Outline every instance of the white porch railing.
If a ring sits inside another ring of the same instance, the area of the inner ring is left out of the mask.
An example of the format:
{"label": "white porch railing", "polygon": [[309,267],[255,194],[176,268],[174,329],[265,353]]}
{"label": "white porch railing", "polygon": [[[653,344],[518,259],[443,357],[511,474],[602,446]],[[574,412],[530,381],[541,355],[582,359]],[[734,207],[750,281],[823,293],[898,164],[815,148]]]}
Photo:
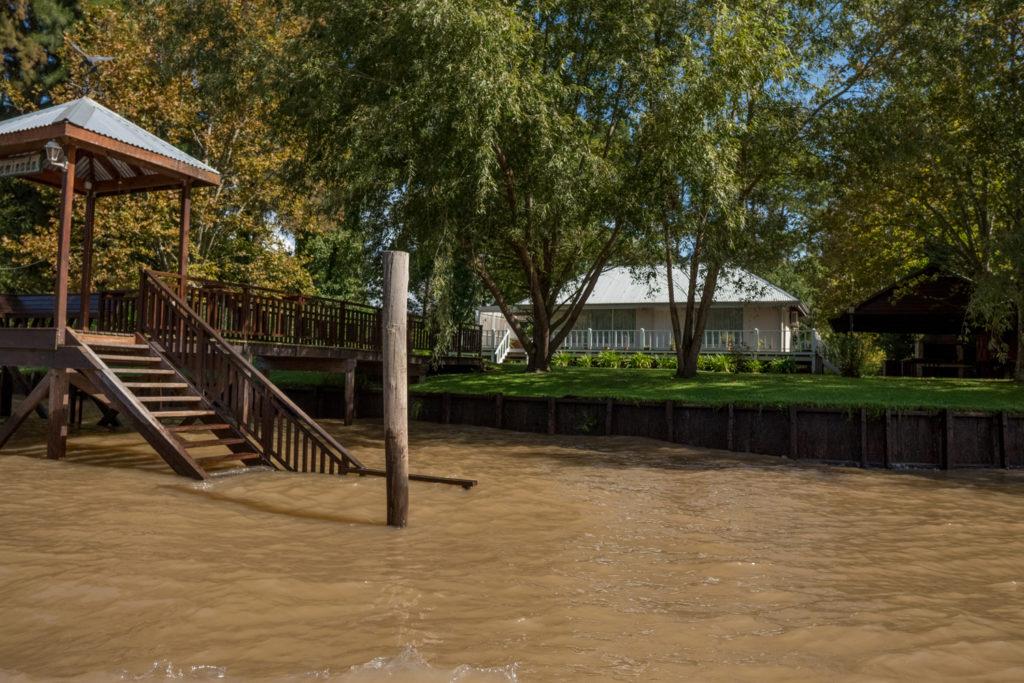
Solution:
{"label": "white porch railing", "polygon": [[[813,350],[816,339],[813,330],[786,331],[753,329],[749,330],[705,330],[702,350],[709,352],[741,351],[767,353],[809,353]],[[607,349],[621,351],[670,351],[675,348],[671,330],[609,330],[575,329],[568,334],[562,346],[563,351],[598,351]]]}

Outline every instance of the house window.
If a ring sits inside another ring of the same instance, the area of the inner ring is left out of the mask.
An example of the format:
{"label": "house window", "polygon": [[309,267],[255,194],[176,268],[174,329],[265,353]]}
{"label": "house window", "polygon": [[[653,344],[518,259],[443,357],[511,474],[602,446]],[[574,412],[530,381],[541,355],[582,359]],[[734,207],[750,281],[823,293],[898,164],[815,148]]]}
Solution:
{"label": "house window", "polygon": [[738,331],[743,329],[743,309],[738,307],[732,308],[712,308],[708,311],[708,315],[705,329],[710,330],[717,330]]}
{"label": "house window", "polygon": [[636,309],[594,309],[582,311],[576,323],[575,329],[612,330],[636,330]]}

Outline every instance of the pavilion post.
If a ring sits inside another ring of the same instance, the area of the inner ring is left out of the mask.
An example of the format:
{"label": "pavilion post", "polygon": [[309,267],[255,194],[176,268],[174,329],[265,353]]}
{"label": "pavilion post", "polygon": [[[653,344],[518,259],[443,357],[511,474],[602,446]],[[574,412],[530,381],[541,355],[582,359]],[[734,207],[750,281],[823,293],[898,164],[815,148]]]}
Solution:
{"label": "pavilion post", "polygon": [[83,233],[83,250],[82,273],[80,300],[80,323],[82,331],[88,331],[90,322],[90,307],[93,253],[94,218],[96,197],[95,192],[90,191],[86,198],[85,219]]}
{"label": "pavilion post", "polygon": [[181,191],[180,229],[179,236],[179,278],[178,295],[184,302],[187,292],[187,280],[189,257],[189,237],[191,218],[191,181],[185,181]]}
{"label": "pavilion post", "polygon": [[[62,179],[60,217],[57,248],[54,318],[56,346],[62,346],[65,342],[67,319],[68,277],[74,194],[76,159],[76,148],[70,145],[65,149],[66,161]],[[65,456],[68,430],[68,372],[66,368],[54,368],[50,375],[47,458],[60,459]]]}
{"label": "pavilion post", "polygon": [[387,251],[384,255],[384,291],[382,317],[383,349],[383,386],[387,503],[387,525],[395,527],[406,527],[408,514],[408,433],[407,386],[408,380],[407,341],[409,253],[400,251]]}

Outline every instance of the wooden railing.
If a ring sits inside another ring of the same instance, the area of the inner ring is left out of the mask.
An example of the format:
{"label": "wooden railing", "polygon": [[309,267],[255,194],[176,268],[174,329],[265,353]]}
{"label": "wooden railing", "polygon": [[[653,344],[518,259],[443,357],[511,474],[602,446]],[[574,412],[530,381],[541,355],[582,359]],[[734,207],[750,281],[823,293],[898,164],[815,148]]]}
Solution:
{"label": "wooden railing", "polygon": [[138,304],[140,332],[158,345],[158,349],[214,406],[222,417],[231,421],[266,458],[291,471],[337,474],[370,472],[325,430],[299,408],[250,363],[205,320],[181,300],[155,272],[145,271],[142,275]]}
{"label": "wooden railing", "polygon": [[[379,351],[381,347],[380,310],[370,306],[331,298],[291,294],[277,290],[235,283],[190,278],[185,301],[203,320],[226,339],[246,343],[284,344],[369,351]],[[105,291],[93,295],[91,329],[101,332],[134,332],[137,328],[138,292]],[[39,299],[37,310],[5,312],[0,300],[0,326],[13,327],[52,326],[53,295],[33,295],[32,299]],[[480,326],[465,326],[455,330],[443,355],[479,357],[482,351],[482,334]],[[438,347],[438,338],[432,334],[421,317],[409,315],[409,354],[425,355]],[[153,272],[154,276],[168,285],[172,293],[178,290],[178,274]],[[77,300],[69,308],[69,325],[77,326]]]}

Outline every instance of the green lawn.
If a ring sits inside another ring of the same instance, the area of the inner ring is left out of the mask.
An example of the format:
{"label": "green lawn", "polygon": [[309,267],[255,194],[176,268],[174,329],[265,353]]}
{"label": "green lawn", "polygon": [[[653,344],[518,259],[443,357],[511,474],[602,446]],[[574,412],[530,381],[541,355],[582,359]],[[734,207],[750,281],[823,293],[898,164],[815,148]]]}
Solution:
{"label": "green lawn", "polygon": [[1024,387],[1008,381],[869,377],[865,378],[846,378],[834,376],[702,373],[694,380],[675,379],[671,370],[560,368],[544,374],[525,373],[523,366],[508,365],[490,369],[485,373],[434,376],[413,387],[413,392],[445,392],[482,395],[501,393],[508,396],[613,398],[631,400],[674,400],[697,404],[763,406],[803,405],[807,406],[923,409],[946,408],[966,410],[1024,412]]}

